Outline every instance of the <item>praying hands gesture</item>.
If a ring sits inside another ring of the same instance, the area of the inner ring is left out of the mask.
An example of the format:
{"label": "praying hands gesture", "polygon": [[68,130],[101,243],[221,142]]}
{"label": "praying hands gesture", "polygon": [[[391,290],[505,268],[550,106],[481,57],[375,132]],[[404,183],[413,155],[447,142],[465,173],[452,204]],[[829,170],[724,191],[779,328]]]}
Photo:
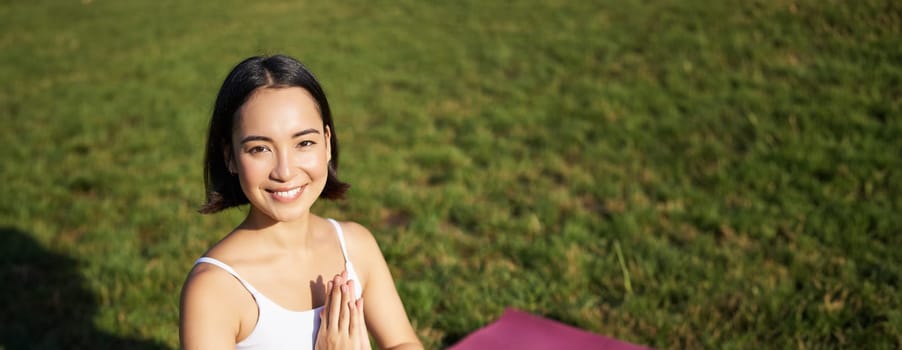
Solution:
{"label": "praying hands gesture", "polygon": [[364,316],[363,298],[355,300],[355,280],[347,280],[347,271],[343,271],[341,275],[337,275],[327,284],[325,302],[320,315],[321,321],[314,348],[320,350],[370,349],[370,346]]}

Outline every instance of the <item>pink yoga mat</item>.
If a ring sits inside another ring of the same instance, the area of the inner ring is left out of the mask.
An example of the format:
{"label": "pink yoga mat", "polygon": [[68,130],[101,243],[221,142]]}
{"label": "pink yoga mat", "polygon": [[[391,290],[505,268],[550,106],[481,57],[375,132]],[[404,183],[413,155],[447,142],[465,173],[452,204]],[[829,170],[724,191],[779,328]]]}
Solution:
{"label": "pink yoga mat", "polygon": [[453,346],[449,350],[513,349],[531,350],[536,349],[590,349],[631,350],[648,349],[644,347],[615,339],[606,337],[521,311],[508,308],[500,319],[485,327],[469,335]]}

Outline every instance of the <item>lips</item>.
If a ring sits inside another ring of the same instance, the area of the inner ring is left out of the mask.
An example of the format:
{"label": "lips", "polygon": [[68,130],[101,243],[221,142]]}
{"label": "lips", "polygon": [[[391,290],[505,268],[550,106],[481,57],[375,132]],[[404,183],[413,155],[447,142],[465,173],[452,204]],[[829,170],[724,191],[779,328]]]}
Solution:
{"label": "lips", "polygon": [[292,201],[298,198],[303,191],[303,190],[306,187],[304,186],[292,188],[284,189],[267,190],[275,200],[282,202],[287,202]]}

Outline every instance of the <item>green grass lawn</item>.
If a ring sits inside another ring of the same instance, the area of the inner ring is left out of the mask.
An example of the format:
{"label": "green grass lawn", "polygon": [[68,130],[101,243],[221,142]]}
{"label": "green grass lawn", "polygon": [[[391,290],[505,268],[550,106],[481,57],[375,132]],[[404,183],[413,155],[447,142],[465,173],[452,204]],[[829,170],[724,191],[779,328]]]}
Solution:
{"label": "green grass lawn", "polygon": [[390,265],[414,326],[427,347],[442,348],[497,318],[508,305],[626,341],[662,348],[902,348],[902,3],[895,1],[567,1],[347,2],[82,1],[0,1],[0,190],[0,349],[103,348],[177,348],[178,292],[192,261],[242,219],[244,208],[209,217],[195,213],[203,199],[201,159],[206,128],[217,89],[228,71],[243,57],[265,53],[287,53],[304,61],[321,79],[330,98],[342,151],[341,176],[353,186],[346,201],[316,205],[320,214],[362,223],[374,232]]}

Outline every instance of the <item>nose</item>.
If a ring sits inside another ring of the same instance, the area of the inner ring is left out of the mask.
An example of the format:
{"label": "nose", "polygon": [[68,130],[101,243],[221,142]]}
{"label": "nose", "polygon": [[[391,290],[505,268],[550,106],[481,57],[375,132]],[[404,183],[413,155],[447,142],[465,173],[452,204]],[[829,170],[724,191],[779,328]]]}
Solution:
{"label": "nose", "polygon": [[293,163],[291,157],[289,157],[288,152],[277,152],[274,166],[270,175],[272,179],[277,181],[286,182],[292,179],[295,175]]}

